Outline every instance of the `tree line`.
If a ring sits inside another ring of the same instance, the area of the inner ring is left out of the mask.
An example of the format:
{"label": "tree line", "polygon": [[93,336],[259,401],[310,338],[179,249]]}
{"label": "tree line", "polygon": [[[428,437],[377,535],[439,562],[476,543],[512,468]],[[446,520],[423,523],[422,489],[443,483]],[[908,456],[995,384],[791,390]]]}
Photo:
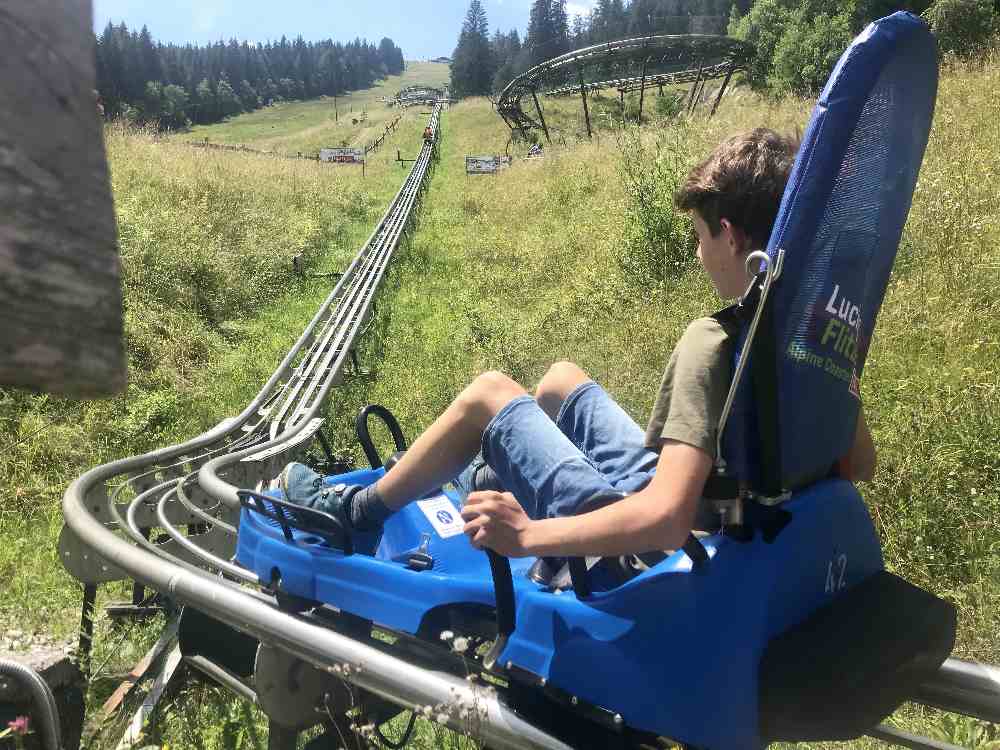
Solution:
{"label": "tree line", "polygon": [[489,34],[487,18],[481,0],[471,1],[452,60],[451,91],[458,96],[497,94],[514,77],[540,63],[563,53],[606,41],[660,34],[726,34],[752,42],[757,52],[746,78],[753,87],[803,95],[816,95],[828,77],[837,59],[852,39],[869,22],[901,9],[923,15],[932,27],[942,51],[963,55],[975,54],[1000,33],[1000,0],[598,0],[590,13],[568,17],[566,0],[534,0],[531,6],[526,36],[523,42],[517,30]]}
{"label": "tree line", "polygon": [[804,96],[815,96],[821,89],[841,54],[855,36],[870,22],[899,10],[905,10],[924,16],[935,34],[940,51],[964,56],[975,55],[1000,34],[1000,0],[838,0],[755,0],[746,15],[733,14],[728,29],[731,35],[752,42],[756,52],[745,78],[755,88]]}
{"label": "tree line", "polygon": [[330,41],[306,42],[300,35],[292,42],[283,36],[278,41],[261,44],[233,40],[201,46],[155,43],[147,27],[137,31],[109,23],[95,40],[97,64],[98,93],[106,118],[125,117],[139,121],[157,121],[164,128],[182,128],[191,123],[206,124],[279,101],[338,95],[368,87],[388,74],[400,74],[404,68],[403,51],[386,37],[377,46],[359,38],[347,43]]}

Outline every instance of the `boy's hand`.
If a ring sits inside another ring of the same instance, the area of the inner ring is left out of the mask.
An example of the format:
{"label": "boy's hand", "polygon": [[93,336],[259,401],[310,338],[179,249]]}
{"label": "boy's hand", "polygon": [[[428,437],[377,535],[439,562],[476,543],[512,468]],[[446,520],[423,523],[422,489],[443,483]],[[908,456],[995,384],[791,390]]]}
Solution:
{"label": "boy's hand", "polygon": [[466,521],[464,532],[469,538],[472,545],[479,549],[487,547],[502,555],[509,557],[524,557],[530,554],[526,545],[526,533],[532,522],[512,494],[508,492],[482,491],[470,494],[461,512],[462,518]]}

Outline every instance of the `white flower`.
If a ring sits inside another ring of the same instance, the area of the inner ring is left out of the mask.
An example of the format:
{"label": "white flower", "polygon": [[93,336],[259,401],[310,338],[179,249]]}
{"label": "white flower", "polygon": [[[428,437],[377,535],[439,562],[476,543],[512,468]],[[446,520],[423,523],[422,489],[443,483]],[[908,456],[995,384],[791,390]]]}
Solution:
{"label": "white flower", "polygon": [[443,641],[451,641],[454,637],[454,633],[449,630],[445,630],[440,633],[440,639]]}
{"label": "white flower", "polygon": [[463,637],[458,637],[453,640],[452,647],[453,651],[460,653],[464,653],[468,648],[468,639]]}

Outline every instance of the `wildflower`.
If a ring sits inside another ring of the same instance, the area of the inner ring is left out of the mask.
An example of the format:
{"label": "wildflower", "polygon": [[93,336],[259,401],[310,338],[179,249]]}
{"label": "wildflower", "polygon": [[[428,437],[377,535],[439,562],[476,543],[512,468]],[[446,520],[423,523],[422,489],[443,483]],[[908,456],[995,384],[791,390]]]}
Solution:
{"label": "wildflower", "polygon": [[449,718],[447,714],[443,712],[436,714],[436,722],[443,725],[447,724]]}
{"label": "wildflower", "polygon": [[463,637],[458,637],[454,639],[452,645],[452,649],[457,653],[464,653],[468,648],[468,639]]}
{"label": "wildflower", "polygon": [[15,720],[8,722],[8,729],[14,733],[12,734],[23,736],[29,734],[29,717],[25,716],[18,716]]}
{"label": "wildflower", "polygon": [[433,715],[433,710],[430,705],[426,705],[421,708],[421,712],[425,718],[429,718]]}

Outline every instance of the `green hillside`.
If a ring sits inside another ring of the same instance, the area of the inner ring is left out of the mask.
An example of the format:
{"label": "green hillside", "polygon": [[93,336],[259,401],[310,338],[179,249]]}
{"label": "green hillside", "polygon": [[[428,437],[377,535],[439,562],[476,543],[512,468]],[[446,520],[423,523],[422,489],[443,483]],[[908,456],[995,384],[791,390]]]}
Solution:
{"label": "green hillside", "polygon": [[[449,74],[448,64],[410,61],[402,75],[388,77],[371,88],[336,98],[324,97],[316,100],[283,102],[212,125],[194,127],[188,132],[176,137],[182,140],[245,145],[260,150],[292,155],[298,152],[314,156],[321,148],[347,146],[362,147],[382,134],[387,123],[402,111],[387,106],[383,99],[392,97],[402,88],[416,84],[440,87],[447,85]],[[402,110],[407,122],[425,121],[417,106]],[[366,112],[366,119],[361,119],[361,112]],[[389,142],[393,155],[396,148]]]}

